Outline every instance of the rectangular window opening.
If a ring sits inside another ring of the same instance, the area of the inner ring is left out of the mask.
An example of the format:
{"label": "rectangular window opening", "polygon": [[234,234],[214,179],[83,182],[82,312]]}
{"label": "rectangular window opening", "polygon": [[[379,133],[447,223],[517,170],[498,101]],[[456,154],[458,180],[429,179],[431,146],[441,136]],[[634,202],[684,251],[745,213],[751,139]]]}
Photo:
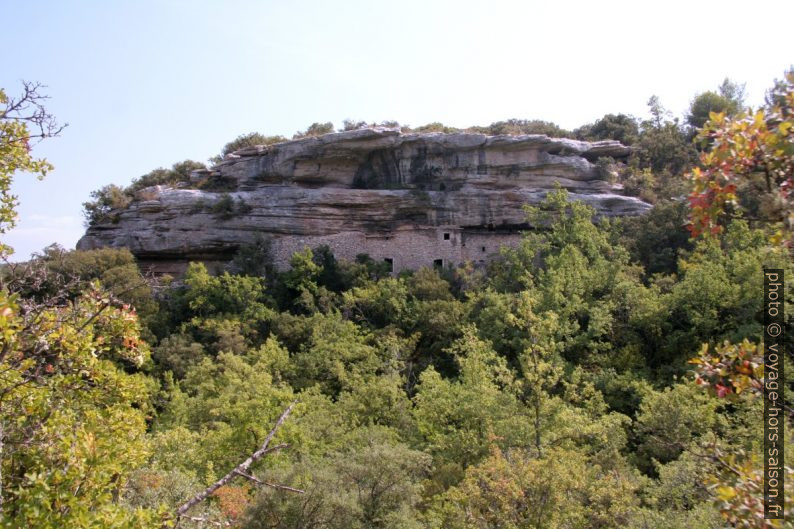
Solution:
{"label": "rectangular window opening", "polygon": [[393,258],[384,258],[384,262],[388,265],[388,270],[389,272],[393,272],[394,268],[393,263]]}
{"label": "rectangular window opening", "polygon": [[450,240],[450,233],[444,233],[443,235],[443,239],[446,240]]}
{"label": "rectangular window opening", "polygon": [[439,269],[443,268],[443,259],[435,259],[433,262],[433,264],[434,268]]}

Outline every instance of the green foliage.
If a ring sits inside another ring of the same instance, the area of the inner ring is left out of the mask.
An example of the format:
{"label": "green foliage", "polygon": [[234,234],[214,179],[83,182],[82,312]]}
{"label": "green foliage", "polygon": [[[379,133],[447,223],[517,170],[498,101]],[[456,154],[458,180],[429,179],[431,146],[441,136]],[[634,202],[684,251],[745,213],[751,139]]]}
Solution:
{"label": "green foliage", "polygon": [[145,435],[149,388],[145,379],[138,374],[128,374],[146,361],[148,351],[138,338],[137,318],[126,309],[110,307],[100,292],[87,293],[71,304],[20,314],[16,300],[3,292],[0,297],[2,344],[2,392],[4,397],[0,410],[3,437],[2,468],[4,495],[1,523],[6,527],[156,527],[154,511],[134,510],[116,503],[115,498],[132,470],[143,464],[149,452]]}
{"label": "green foliage", "polygon": [[607,181],[611,183],[615,183],[618,177],[616,166],[614,159],[610,157],[599,157],[596,163],[596,175],[597,179]]}
{"label": "green foliage", "polygon": [[[53,169],[52,165],[44,159],[35,159],[31,153],[31,141],[38,141],[58,135],[63,129],[45,109],[42,102],[48,97],[38,92],[42,85],[35,83],[23,82],[23,94],[17,97],[11,97],[0,87],[0,236],[16,226],[17,216],[16,210],[18,203],[17,198],[11,191],[13,179],[17,172],[29,172],[40,179]],[[0,257],[11,253],[12,249],[0,243]]]}
{"label": "green foliage", "polygon": [[258,277],[269,277],[274,273],[273,266],[272,245],[270,239],[259,238],[252,243],[239,247],[228,267],[230,273],[236,275]]}
{"label": "green foliage", "polygon": [[735,114],[738,110],[738,106],[735,102],[728,99],[713,91],[707,91],[700,94],[692,101],[687,119],[688,124],[695,128],[700,129],[709,119],[710,113],[726,113],[730,115]]}
{"label": "green foliage", "polygon": [[[36,277],[33,283],[25,283],[21,277],[19,286],[15,288],[22,295],[42,299],[67,293],[72,297],[77,297],[92,281],[97,281],[107,290],[121,301],[133,307],[145,324],[153,317],[157,309],[150,282],[141,273],[131,252],[125,248],[106,248],[82,251],[78,250],[67,251],[55,244],[46,248],[29,263],[34,267],[42,266],[43,277]],[[149,336],[144,328],[144,338]]]}
{"label": "green foliage", "polygon": [[368,123],[365,121],[358,121],[347,119],[343,120],[343,126],[340,130],[340,132],[345,131],[358,130],[358,129],[379,127],[400,128],[399,122],[391,120],[386,120],[379,123]]}
{"label": "green foliage", "polygon": [[719,343],[725,340],[737,343],[745,339],[756,340],[762,330],[760,318],[762,299],[756,294],[763,291],[761,269],[766,268],[782,268],[791,274],[791,262],[787,257],[784,249],[768,247],[763,232],[750,229],[744,221],[734,221],[728,228],[722,241],[706,240],[699,241],[692,253],[679,263],[679,281],[672,287],[670,299],[667,303],[671,321],[676,323],[675,327],[670,329],[660,351],[660,357],[683,359],[683,355],[691,356],[698,351],[704,341]]}
{"label": "green foliage", "polygon": [[591,124],[585,125],[577,129],[573,132],[576,138],[587,141],[612,140],[618,141],[624,145],[634,145],[638,140],[640,132],[637,118],[623,114],[606,114],[605,116]]}
{"label": "green foliage", "polygon": [[132,198],[126,193],[124,189],[114,184],[110,184],[90,193],[92,200],[83,203],[85,222],[87,226],[98,224],[115,223],[119,221],[121,211],[127,208],[132,203]]}
{"label": "green foliage", "polygon": [[[550,312],[559,321],[555,338],[563,344],[562,353],[565,358],[577,362],[593,362],[604,365],[621,346],[621,320],[616,317],[625,310],[626,302],[635,298],[637,303],[646,303],[648,295],[628,261],[628,256],[624,248],[613,244],[608,225],[596,225],[593,221],[594,209],[579,202],[569,203],[564,189],[550,193],[539,208],[528,208],[530,224],[549,228],[528,235],[517,252],[521,267],[514,268],[511,274],[519,274],[509,282],[538,288],[537,313]],[[542,268],[533,270],[532,262],[544,263]],[[622,358],[621,363],[628,361],[637,363],[639,359]],[[622,354],[631,354],[631,347],[627,347]]]}
{"label": "green foliage", "polygon": [[287,139],[279,135],[271,136],[266,136],[257,132],[253,132],[246,134],[242,134],[230,142],[224,145],[219,156],[210,160],[217,164],[227,156],[238,150],[248,147],[261,146],[266,146],[285,141]]}
{"label": "green foliage", "polygon": [[716,402],[691,384],[678,384],[659,392],[649,393],[641,404],[635,427],[638,445],[637,454],[646,470],[650,470],[652,462],[667,463],[674,460],[685,450],[691,447],[693,441],[713,430],[718,420],[716,412]]}
{"label": "green foliage", "polygon": [[477,126],[466,129],[466,132],[478,132],[490,135],[511,135],[534,134],[543,134],[552,137],[571,137],[572,133],[551,122],[538,120],[510,119],[503,121],[495,122],[488,126],[484,127]]}
{"label": "green foliage", "polygon": [[657,100],[652,99],[649,103],[651,109],[652,119],[642,122],[640,138],[636,145],[640,150],[639,160],[642,167],[648,167],[655,173],[667,173],[673,175],[678,175],[695,164],[697,157],[697,153],[689,138],[685,129],[680,126],[677,120],[671,121],[665,119],[666,112]]}
{"label": "green foliage", "polygon": [[202,264],[191,263],[186,273],[184,282],[186,287],[182,300],[191,315],[236,314],[253,314],[263,309],[260,305],[263,299],[263,281],[259,278],[243,276],[232,276],[226,273],[216,277],[210,275]]}
{"label": "green foliage", "polygon": [[[270,340],[261,347],[241,355],[223,352],[215,358],[207,358],[189,369],[184,379],[171,389],[169,397],[170,402],[167,412],[161,415],[156,427],[159,433],[156,443],[167,458],[167,468],[196,473],[208,482],[223,475],[258,448],[273,423],[293,397],[292,389],[279,380],[275,370],[285,353],[276,340]],[[176,446],[168,447],[175,434],[183,438]]]}
{"label": "green foliage", "polygon": [[610,472],[595,465],[579,452],[561,449],[556,449],[540,459],[520,450],[503,451],[494,447],[490,457],[481,464],[468,470],[462,483],[446,492],[430,514],[431,527],[466,528],[534,528],[598,527],[630,526],[637,501],[633,494],[637,488],[637,479],[628,472]]}
{"label": "green foliage", "polygon": [[227,193],[223,193],[207,210],[219,219],[224,220],[228,220],[239,216],[243,216],[251,212],[252,206],[246,203],[244,199],[239,197],[236,198]]}
{"label": "green foliage", "polygon": [[190,160],[174,163],[171,169],[158,168],[133,180],[131,184],[124,190],[127,195],[134,196],[137,192],[149,187],[158,185],[173,186],[190,183],[190,175],[192,171],[200,169],[206,169],[206,166],[202,163]]}
{"label": "green foliage", "polygon": [[133,201],[150,198],[140,192],[147,188],[160,185],[166,186],[191,185],[190,172],[199,169],[207,169],[204,164],[190,160],[174,163],[171,169],[158,168],[133,180],[129,186],[124,188],[114,184],[110,184],[90,193],[91,200],[83,203],[84,215],[87,226],[99,224],[118,222],[121,212],[130,206]]}
{"label": "green foliage", "polygon": [[[281,446],[249,469],[255,479],[305,489],[305,495],[236,477],[191,512],[201,521],[182,519],[179,526],[362,528],[611,527],[772,527],[759,522],[760,400],[755,398],[762,381],[756,341],[761,332],[761,272],[766,266],[794,273],[786,248],[769,241],[769,231],[741,221],[725,222],[722,237],[691,240],[686,234],[681,172],[692,163],[691,127],[680,126],[653,97],[650,119],[639,123],[629,115],[609,115],[576,131],[577,138],[617,139],[638,149],[625,164],[603,159],[597,163],[603,175],[656,205],[647,216],[611,222],[557,188],[526,215],[531,228],[516,247],[503,249],[488,269],[420,270],[392,276],[387,265],[362,254],[353,262],[337,259],[327,245],[294,253],[287,271],[272,269],[267,239],[240,248],[227,272],[212,276],[203,264],[191,263],[182,279],[153,290],[141,282],[131,255],[124,251],[67,252],[52,246],[27,265],[9,265],[0,277],[0,412],[4,527],[140,527],[168,525],[177,506],[240,463],[258,447],[287,402],[300,401],[273,441]],[[210,211],[221,217],[245,213],[246,205],[228,193],[234,186],[208,177],[190,184],[220,191]],[[512,120],[470,130],[489,134],[566,133],[550,123]],[[134,185],[185,183],[192,167],[189,163],[141,177]],[[106,197],[104,216],[117,215],[130,194],[119,188]],[[252,133],[224,146],[224,152],[272,140]],[[727,82],[719,96],[741,102],[740,87]],[[780,116],[787,85],[781,84],[772,96]],[[302,135],[331,132],[331,124],[315,124]],[[459,130],[432,123],[421,130],[451,132]],[[793,314],[791,287],[784,294],[787,314]],[[346,131],[370,125],[345,121]],[[127,304],[138,307],[144,330]],[[92,290],[98,281],[109,293]]]}
{"label": "green foliage", "polygon": [[[133,469],[142,464],[149,453],[145,433],[151,384],[136,371],[147,360],[148,350],[140,340],[137,316],[126,306],[118,307],[102,291],[91,288],[82,293],[34,291],[41,267],[19,274],[14,270],[0,282],[0,400],[0,474],[3,478],[0,525],[10,528],[29,527],[47,528],[74,527],[140,528],[161,526],[162,520],[153,509],[133,509],[114,501]],[[52,137],[62,130],[41,104],[45,97],[37,92],[41,85],[24,83],[24,94],[18,98],[10,98],[0,90],[0,235],[15,225],[17,198],[9,193],[15,172],[24,171],[43,177],[52,167],[47,161],[34,159],[30,153],[30,140]],[[7,289],[21,285],[28,288],[27,296]],[[0,244],[0,255],[7,256],[13,250]]]}
{"label": "green foliage", "polygon": [[372,344],[369,336],[350,321],[345,320],[337,313],[323,314],[317,313],[308,318],[305,323],[308,331],[303,342],[291,358],[291,377],[294,387],[301,389],[316,385],[327,394],[333,396],[344,390],[349,390],[388,366],[384,359],[378,357],[376,348]]}
{"label": "green foliage", "polygon": [[282,480],[295,484],[306,490],[306,494],[298,495],[266,488],[258,495],[243,521],[242,526],[247,529],[272,528],[315,527],[325,529],[341,529],[388,528],[405,529],[421,527],[417,518],[417,509],[420,498],[420,481],[429,466],[429,457],[394,440],[392,435],[377,429],[365,429],[359,434],[348,437],[345,449],[331,453],[322,461],[310,461],[295,467],[287,473],[281,473]]}
{"label": "green foliage", "polygon": [[371,327],[384,327],[390,323],[402,321],[406,316],[409,308],[408,289],[403,280],[392,278],[388,278],[359,287],[355,287],[344,293],[344,309],[351,319]]}
{"label": "green foliage", "polygon": [[305,131],[301,131],[297,132],[293,135],[293,139],[299,139],[318,136],[334,132],[334,127],[332,122],[328,122],[324,123],[315,122],[310,125]]}
{"label": "green foliage", "polygon": [[[163,470],[158,468],[142,467],[132,472],[120,496],[120,503],[132,509],[152,510],[157,511],[167,507],[172,510],[192,497],[197,491],[202,489],[203,485],[194,475],[181,472],[177,470]],[[220,518],[217,507],[212,505],[204,509],[201,515],[211,520]],[[179,527],[193,528],[200,529],[201,525],[194,526],[189,520],[180,522]]]}
{"label": "green foliage", "polygon": [[710,113],[723,113],[729,116],[733,116],[742,110],[744,95],[744,85],[739,85],[726,78],[719,88],[718,92],[708,91],[698,94],[691,103],[689,113],[686,118],[689,125],[697,129],[701,129],[709,119]]}
{"label": "green foliage", "polygon": [[312,259],[322,269],[317,278],[318,285],[332,292],[339,293],[349,289],[353,286],[362,284],[371,279],[377,279],[391,276],[391,271],[386,263],[375,261],[366,254],[357,255],[355,262],[337,261],[328,246],[321,246],[314,249]]}
{"label": "green foliage", "polygon": [[205,348],[199,343],[194,341],[191,336],[180,334],[171,334],[165,338],[156,346],[152,352],[152,357],[159,370],[165,371],[171,371],[174,377],[178,379],[182,379],[191,367],[199,363],[206,355]]}
{"label": "green foliage", "polygon": [[465,467],[478,461],[487,454],[489,445],[494,438],[500,438],[509,446],[528,444],[530,436],[528,430],[527,410],[520,405],[514,375],[501,358],[497,356],[489,344],[477,338],[474,328],[466,328],[464,336],[454,343],[449,353],[454,355],[460,373],[457,381],[443,379],[435,369],[429,368],[422,373],[414,400],[415,404],[414,413],[419,431],[424,439],[428,450],[444,463],[452,463]]}
{"label": "green foliage", "polygon": [[622,241],[624,245],[630,253],[632,260],[641,264],[647,275],[660,274],[672,274],[676,272],[679,256],[693,249],[693,244],[686,229],[688,210],[685,202],[665,201],[656,204],[646,215],[621,219],[618,225],[623,234]]}
{"label": "green foliage", "polygon": [[413,131],[423,133],[431,133],[435,132],[448,133],[453,133],[460,132],[462,129],[447,126],[439,122],[432,122],[412,129]]}
{"label": "green foliage", "polygon": [[791,198],[791,190],[794,184],[794,92],[794,72],[787,74],[786,81],[778,84],[771,96],[774,106],[752,113],[740,113],[732,117],[722,113],[712,113],[697,138],[709,148],[700,155],[701,166],[693,169],[689,176],[692,185],[689,197],[690,209],[690,229],[693,236],[713,236],[722,233],[725,223],[720,219],[733,217],[735,213],[747,212],[753,219],[768,223],[772,242],[791,248],[794,235],[794,202]]}

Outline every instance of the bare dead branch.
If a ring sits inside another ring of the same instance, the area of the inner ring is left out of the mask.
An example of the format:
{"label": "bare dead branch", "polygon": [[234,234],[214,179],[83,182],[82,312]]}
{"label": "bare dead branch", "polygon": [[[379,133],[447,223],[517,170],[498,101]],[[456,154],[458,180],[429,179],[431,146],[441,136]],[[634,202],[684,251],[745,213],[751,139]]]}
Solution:
{"label": "bare dead branch", "polygon": [[38,132],[32,133],[27,137],[19,139],[26,142],[31,139],[41,140],[59,135],[68,124],[58,124],[53,115],[46,110],[44,104],[50,97],[40,92],[47,87],[41,83],[22,81],[23,93],[18,97],[8,97],[4,106],[0,108],[0,120],[23,122],[29,125]]}
{"label": "bare dead branch", "polygon": [[229,527],[232,525],[228,522],[213,521],[207,518],[201,517],[185,517],[185,519],[192,521],[201,523],[205,523],[213,525],[220,527]]}
{"label": "bare dead branch", "polygon": [[240,476],[249,480],[259,485],[265,486],[277,489],[289,491],[302,494],[306,492],[303,490],[283,485],[266,482],[252,475],[236,470],[235,472]]}
{"label": "bare dead branch", "polygon": [[271,448],[269,445],[275,435],[277,430],[283,423],[292,411],[297,402],[292,402],[279,418],[266,437],[261,447],[239,465],[233,469],[226,475],[186,502],[177,509],[176,514],[177,519],[183,516],[188,510],[208,497],[215,491],[229,482],[236,476],[246,472],[251,465],[259,459],[268,453],[288,446],[284,444],[278,445]]}

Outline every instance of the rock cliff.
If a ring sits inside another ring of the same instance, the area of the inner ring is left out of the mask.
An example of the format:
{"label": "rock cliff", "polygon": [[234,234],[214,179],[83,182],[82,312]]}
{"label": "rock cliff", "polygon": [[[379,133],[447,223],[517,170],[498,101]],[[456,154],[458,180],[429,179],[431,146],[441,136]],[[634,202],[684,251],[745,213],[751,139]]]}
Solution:
{"label": "rock cliff", "polygon": [[626,158],[630,149],[615,141],[585,142],[535,135],[513,136],[488,136],[480,134],[402,133],[398,129],[372,128],[333,134],[238,150],[212,169],[193,172],[192,184],[174,188],[159,186],[143,189],[129,207],[115,215],[115,221],[90,226],[77,248],[128,247],[140,260],[157,264],[160,272],[191,259],[224,262],[240,247],[262,237],[272,239],[275,265],[284,267],[293,251],[328,243],[338,257],[352,258],[361,252],[392,263],[396,270],[430,264],[453,264],[469,259],[481,261],[501,244],[511,244],[526,225],[522,205],[538,203],[557,183],[605,216],[639,215],[651,207],[638,199],[621,195],[618,186],[611,185],[601,177],[595,163],[599,157]]}

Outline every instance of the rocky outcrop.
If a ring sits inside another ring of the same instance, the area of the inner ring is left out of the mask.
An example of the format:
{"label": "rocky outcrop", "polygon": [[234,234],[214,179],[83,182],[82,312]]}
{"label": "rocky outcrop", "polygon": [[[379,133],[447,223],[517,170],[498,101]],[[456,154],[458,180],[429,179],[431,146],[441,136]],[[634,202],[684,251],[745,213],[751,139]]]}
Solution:
{"label": "rocky outcrop", "polygon": [[[197,171],[191,176],[195,189],[158,186],[141,191],[136,201],[115,216],[116,222],[92,225],[77,246],[82,249],[126,246],[140,259],[157,261],[226,260],[241,246],[262,237],[272,238],[276,264],[283,267],[291,252],[305,245],[329,244],[340,257],[352,257],[361,252],[395,262],[395,268],[409,268],[442,260],[444,264],[471,258],[473,250],[465,250],[468,241],[477,247],[476,261],[498,241],[509,243],[526,224],[522,205],[538,203],[557,183],[571,192],[572,199],[584,200],[604,216],[638,215],[651,207],[638,199],[621,195],[619,187],[602,179],[595,164],[599,157],[625,158],[631,151],[616,141],[605,141],[593,143],[535,135],[515,136],[486,136],[481,134],[403,133],[396,129],[376,128],[338,133],[239,150],[212,169]],[[434,241],[447,241],[451,251],[432,261]],[[428,243],[412,257],[401,257]],[[221,185],[225,191],[210,191]]]}

